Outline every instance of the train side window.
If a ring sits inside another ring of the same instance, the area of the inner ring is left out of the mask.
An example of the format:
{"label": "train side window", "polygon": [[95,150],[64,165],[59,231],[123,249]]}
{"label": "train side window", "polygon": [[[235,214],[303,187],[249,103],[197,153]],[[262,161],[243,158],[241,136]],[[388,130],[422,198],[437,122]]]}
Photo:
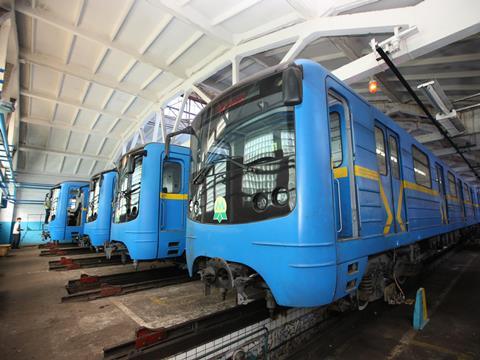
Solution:
{"label": "train side window", "polygon": [[383,130],[376,126],[375,127],[375,132],[376,154],[379,173],[382,175],[386,175],[387,173],[386,154],[385,145],[385,141],[384,137]]}
{"label": "train side window", "polygon": [[455,179],[454,175],[450,172],[448,172],[449,193],[449,194],[454,197],[458,196],[457,195],[457,192],[455,183]]}
{"label": "train side window", "polygon": [[414,170],[414,174],[415,182],[418,184],[431,189],[431,176],[429,162],[427,155],[414,146],[412,146],[413,164]]}
{"label": "train side window", "polygon": [[392,176],[397,179],[400,179],[399,163],[397,139],[393,136],[389,136],[389,141],[388,139],[389,144],[390,160],[390,165]]}
{"label": "train side window", "polygon": [[471,201],[471,196],[470,191],[467,184],[464,183],[463,186],[464,192],[463,190],[464,194],[464,200],[467,201]]}
{"label": "train side window", "polygon": [[162,193],[180,193],[181,189],[181,175],[182,169],[180,163],[168,162],[164,162],[163,168],[162,181]]}
{"label": "train side window", "polygon": [[340,114],[335,111],[330,112],[330,134],[331,154],[331,158],[333,167],[336,168],[342,164],[343,160],[343,153],[342,144],[341,129]]}

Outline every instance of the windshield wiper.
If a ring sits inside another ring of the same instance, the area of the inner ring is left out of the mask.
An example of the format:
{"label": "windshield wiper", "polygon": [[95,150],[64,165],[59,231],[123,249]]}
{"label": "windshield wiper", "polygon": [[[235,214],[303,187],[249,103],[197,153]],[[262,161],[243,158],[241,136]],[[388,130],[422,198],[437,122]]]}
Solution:
{"label": "windshield wiper", "polygon": [[197,174],[192,180],[194,185],[198,185],[202,184],[205,180],[210,169],[217,163],[223,160],[227,160],[233,163],[243,169],[247,172],[256,172],[257,169],[248,165],[241,163],[233,158],[234,157],[226,154],[221,154],[213,161],[209,163],[197,173]]}
{"label": "windshield wiper", "polygon": [[129,196],[134,192],[140,189],[140,185],[139,185],[135,187],[134,187],[129,190],[121,191],[121,193],[124,197],[128,197]]}

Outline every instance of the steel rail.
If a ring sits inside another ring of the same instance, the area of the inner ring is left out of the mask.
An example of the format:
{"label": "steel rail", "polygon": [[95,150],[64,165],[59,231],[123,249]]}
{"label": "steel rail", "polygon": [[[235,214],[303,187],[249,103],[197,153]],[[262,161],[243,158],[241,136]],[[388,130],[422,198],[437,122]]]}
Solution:
{"label": "steel rail", "polygon": [[69,258],[63,257],[59,260],[49,261],[49,270],[60,271],[69,270],[73,270],[81,268],[88,268],[108,266],[117,265],[121,265],[133,262],[128,257],[124,262],[121,255],[114,255],[109,259],[105,256],[100,256],[80,258]]}

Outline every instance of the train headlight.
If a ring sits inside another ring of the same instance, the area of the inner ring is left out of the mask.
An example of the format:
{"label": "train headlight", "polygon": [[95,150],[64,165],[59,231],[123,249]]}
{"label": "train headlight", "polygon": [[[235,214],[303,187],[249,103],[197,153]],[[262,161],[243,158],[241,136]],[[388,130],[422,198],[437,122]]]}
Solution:
{"label": "train headlight", "polygon": [[189,211],[192,212],[193,212],[193,202],[194,204],[193,200],[190,200],[189,205]]}
{"label": "train headlight", "polygon": [[193,205],[193,210],[195,215],[198,215],[199,211],[199,202],[197,201],[195,201]]}
{"label": "train headlight", "polygon": [[266,208],[268,204],[268,199],[266,195],[262,193],[257,193],[253,198],[253,206],[255,210],[260,211],[264,211]]}
{"label": "train headlight", "polygon": [[289,196],[288,190],[286,188],[280,187],[274,190],[272,194],[272,200],[274,204],[278,206],[282,206],[282,207],[288,204]]}

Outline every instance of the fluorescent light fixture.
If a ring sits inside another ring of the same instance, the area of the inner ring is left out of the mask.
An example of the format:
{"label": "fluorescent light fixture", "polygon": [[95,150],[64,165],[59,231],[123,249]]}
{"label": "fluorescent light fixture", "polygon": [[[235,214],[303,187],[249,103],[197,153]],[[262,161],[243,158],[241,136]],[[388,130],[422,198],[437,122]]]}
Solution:
{"label": "fluorescent light fixture", "polygon": [[446,130],[449,135],[454,136],[458,135],[465,131],[465,128],[458,117],[453,105],[450,101],[437,81],[434,80],[418,85],[417,88],[423,91],[435,109],[437,110],[436,119],[442,126]]}

